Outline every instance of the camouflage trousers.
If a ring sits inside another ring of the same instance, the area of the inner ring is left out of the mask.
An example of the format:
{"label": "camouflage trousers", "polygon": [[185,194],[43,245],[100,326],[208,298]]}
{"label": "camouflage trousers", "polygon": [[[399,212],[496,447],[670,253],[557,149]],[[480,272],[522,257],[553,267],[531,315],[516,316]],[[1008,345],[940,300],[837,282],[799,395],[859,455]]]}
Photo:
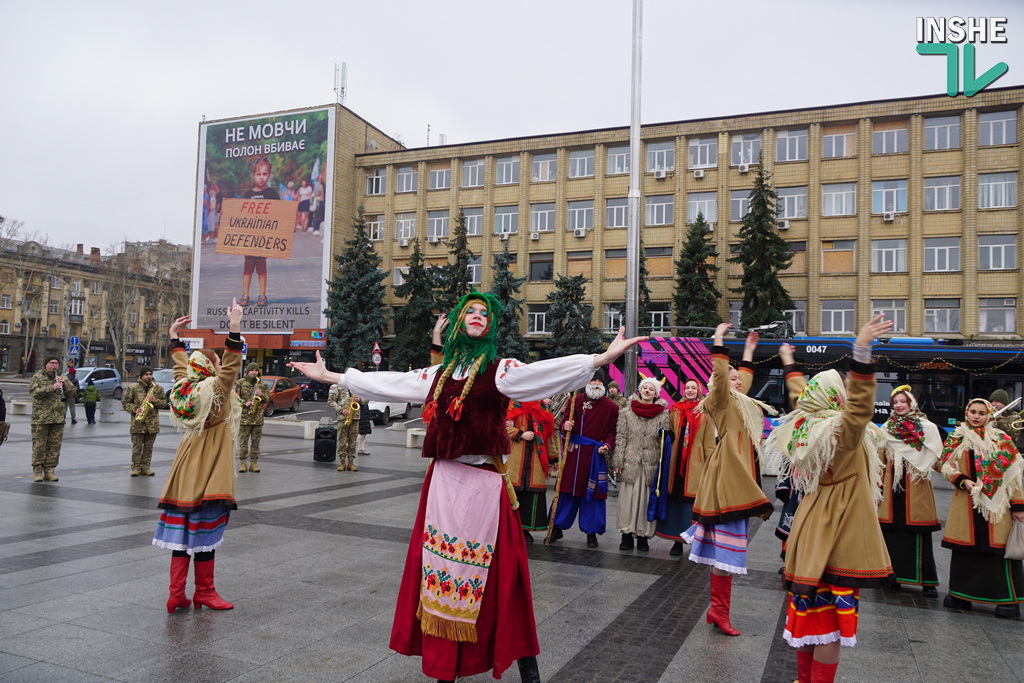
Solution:
{"label": "camouflage trousers", "polygon": [[337,420],[337,454],[343,464],[346,457],[354,458],[356,451],[356,440],[358,436],[358,419],[353,419],[352,423],[346,426],[344,420]]}
{"label": "camouflage trousers", "polygon": [[149,469],[152,459],[153,448],[157,433],[131,433],[132,449],[132,468],[139,469]]}
{"label": "camouflage trousers", "polygon": [[263,425],[257,424],[250,425],[242,424],[239,427],[239,447],[238,456],[241,461],[245,461],[247,458],[253,462],[257,461],[260,455],[260,447]]}
{"label": "camouflage trousers", "polygon": [[64,431],[64,422],[47,424],[31,424],[32,444],[32,468],[56,468],[58,464]]}

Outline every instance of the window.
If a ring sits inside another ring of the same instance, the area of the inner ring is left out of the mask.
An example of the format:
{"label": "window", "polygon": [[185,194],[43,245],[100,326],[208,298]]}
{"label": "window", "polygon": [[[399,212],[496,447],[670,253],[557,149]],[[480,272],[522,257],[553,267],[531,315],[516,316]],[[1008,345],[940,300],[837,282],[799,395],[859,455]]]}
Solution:
{"label": "window", "polygon": [[483,213],[482,207],[464,208],[463,212],[465,219],[467,235],[482,235]]}
{"label": "window", "polygon": [[554,181],[556,178],[556,155],[553,153],[539,154],[533,156],[532,169],[532,180],[535,182],[541,182]]}
{"label": "window", "polygon": [[630,150],[629,146],[618,146],[614,147],[609,147],[607,151],[607,175],[629,174],[630,170]]}
{"label": "window", "polygon": [[979,208],[988,208],[1011,207],[1016,206],[1016,172],[1008,173],[984,174],[979,175]]}
{"label": "window", "polygon": [[367,172],[367,176],[366,195],[383,195],[386,190],[386,169],[372,169]]}
{"label": "window", "polygon": [[645,224],[649,226],[666,225],[671,225],[674,221],[674,207],[672,195],[663,195],[661,196],[650,196],[646,197],[646,217]]}
{"label": "window", "polygon": [[872,193],[872,213],[895,212],[906,212],[906,180],[891,180],[889,181],[874,181]]}
{"label": "window", "polygon": [[848,125],[844,126],[830,126],[822,129],[822,159],[851,157],[856,155],[856,125]]}
{"label": "window", "polygon": [[651,325],[653,330],[670,328],[672,324],[671,307],[670,302],[651,302],[648,311],[651,318]]}
{"label": "window", "polygon": [[906,261],[906,239],[901,239],[872,240],[872,272],[879,273],[905,272],[907,268]]}
{"label": "window", "polygon": [[515,184],[519,182],[520,170],[520,160],[519,156],[509,156],[496,159],[495,178],[495,184]]}
{"label": "window", "polygon": [[529,254],[530,262],[529,279],[532,281],[549,281],[553,279],[553,252],[543,252]]}
{"label": "window", "polygon": [[71,282],[71,291],[76,294],[80,294],[82,291],[82,279],[73,279]]}
{"label": "window", "polygon": [[384,239],[383,230],[383,225],[382,216],[378,215],[373,216],[368,216],[366,222],[366,226],[368,238],[372,241],[381,241]]}
{"label": "window", "polygon": [[873,134],[873,154],[903,153],[907,152],[907,128],[899,128],[888,130],[876,130]]}
{"label": "window", "polygon": [[51,289],[61,289],[61,280],[57,275],[52,275],[48,277]]}
{"label": "window", "polygon": [[960,303],[959,299],[924,299],[925,313],[925,333],[960,333]]}
{"label": "window", "polygon": [[99,295],[101,292],[101,285],[99,281],[93,281],[91,284],[91,293],[94,295]]}
{"label": "window", "polygon": [[160,325],[163,326],[167,326],[168,324],[168,315],[166,314],[161,314],[160,319]]}
{"label": "window", "polygon": [[470,273],[470,284],[480,284],[482,281],[482,256],[477,256],[469,260],[468,266]]}
{"label": "window", "polygon": [[584,201],[574,201],[568,203],[568,230],[583,229],[593,229],[593,200],[586,200]]}
{"label": "window", "polygon": [[495,234],[516,234],[518,231],[518,206],[499,206],[495,207],[494,230]]}
{"label": "window", "polygon": [[59,313],[59,301],[52,299],[49,302],[49,314],[55,314]]}
{"label": "window", "polygon": [[794,301],[794,308],[783,311],[785,317],[792,329],[794,334],[798,335],[802,335],[806,334],[806,301]]}
{"label": "window", "polygon": [[585,150],[572,150],[569,154],[569,178],[575,178],[592,177],[594,174],[594,149],[587,149]]}
{"label": "window", "polygon": [[1016,268],[1016,239],[1014,235],[980,235],[979,240],[978,255],[978,270],[1004,270]]}
{"label": "window", "polygon": [[648,143],[647,148],[647,172],[653,172],[659,170],[670,171],[674,170],[674,163],[675,141],[665,141],[652,143]]}
{"label": "window", "polygon": [[980,318],[979,333],[997,333],[1012,332],[1016,331],[1015,298],[982,298],[980,302]]}
{"label": "window", "polygon": [[618,302],[616,303],[605,303],[603,315],[603,329],[606,334],[617,334],[620,328],[624,323],[622,311],[625,302]]}
{"label": "window", "polygon": [[404,283],[404,279],[409,273],[409,269],[408,265],[396,263],[394,267],[393,284],[394,286],[398,286]]}
{"label": "window", "polygon": [[542,334],[547,333],[546,322],[546,316],[550,308],[550,304],[528,304],[527,319],[527,334]]}
{"label": "window", "polygon": [[415,237],[416,229],[416,213],[401,213],[395,215],[396,221],[396,239],[411,239]]}
{"label": "window", "polygon": [[807,139],[808,133],[806,129],[801,130],[781,131],[777,134],[777,156],[776,160],[779,162],[807,160]]}
{"label": "window", "polygon": [[592,260],[593,262],[592,251],[567,251],[566,276],[570,276],[582,275],[589,279],[592,277]]}
{"label": "window", "polygon": [[741,321],[742,301],[733,301],[729,303],[729,321],[733,328],[739,329],[741,325]]}
{"label": "window", "polygon": [[644,251],[644,257],[646,266],[650,277],[672,277],[674,274],[674,266],[672,258],[672,247],[646,247]]}
{"label": "window", "polygon": [[823,300],[821,303],[822,311],[821,330],[823,334],[848,334],[854,332],[854,300]]}
{"label": "window", "polygon": [[856,214],[856,183],[839,183],[835,184],[826,184],[822,186],[822,216],[847,216]]}
{"label": "window", "polygon": [[605,252],[605,275],[606,279],[620,279],[625,278],[627,265],[626,262],[626,249],[607,249]]}
{"label": "window", "polygon": [[741,221],[749,211],[749,202],[750,190],[731,190],[730,207],[730,221]]}
{"label": "window", "polygon": [[731,161],[731,165],[735,166],[741,164],[754,164],[758,162],[760,156],[761,146],[761,136],[758,132],[749,134],[736,134],[732,136]]}
{"label": "window", "polygon": [[906,300],[892,299],[884,300],[872,300],[872,317],[882,314],[885,314],[885,320],[894,322],[892,332],[899,333],[906,333]]}
{"label": "window", "polygon": [[129,314],[129,323],[133,326],[137,324],[137,318],[138,320],[137,312],[135,311],[130,311]]}
{"label": "window", "polygon": [[623,228],[627,227],[628,221],[628,198],[614,198],[606,200],[606,228]]}
{"label": "window", "polygon": [[84,311],[84,299],[71,299],[69,303],[69,314],[72,315],[82,316]]}
{"label": "window", "polygon": [[960,270],[960,237],[945,237],[943,238],[925,238],[924,243],[924,272],[948,272]]}
{"label": "window", "polygon": [[698,138],[689,140],[688,146],[689,152],[689,168],[693,169],[713,167],[717,165],[717,137],[708,137],[704,138]]}
{"label": "window", "polygon": [[960,147],[960,119],[958,115],[949,117],[926,118],[924,122],[925,128],[925,150],[933,150],[954,149]]}
{"label": "window", "polygon": [[0,309],[12,309],[12,296],[9,294],[0,295]]}
{"label": "window", "polygon": [[785,188],[779,188],[777,191],[777,213],[779,218],[784,219],[807,218],[807,189],[804,185],[803,187]]}
{"label": "window", "polygon": [[477,187],[482,187],[484,183],[484,159],[476,159],[474,160],[468,160],[463,162],[463,170],[462,187],[466,188]]}
{"label": "window", "polygon": [[429,190],[450,189],[451,171],[450,167],[448,168],[438,168],[430,170],[429,183]]}
{"label": "window", "polygon": [[449,234],[449,210],[428,211],[428,238],[432,237],[440,239],[447,238]]}
{"label": "window", "polygon": [[405,166],[397,168],[396,189],[396,193],[414,192],[417,190],[418,172],[416,168],[412,166]]}
{"label": "window", "polygon": [[10,323],[5,319],[0,320],[0,334],[6,335],[10,333]]}
{"label": "window", "polygon": [[555,207],[554,203],[531,204],[531,232],[550,232],[554,230],[555,222]]}
{"label": "window", "polygon": [[979,146],[986,146],[1010,144],[1015,144],[1017,140],[1016,131],[1016,111],[1003,111],[1001,112],[990,112],[980,114],[979,141]]}
{"label": "window", "polygon": [[781,274],[807,274],[806,241],[788,241],[788,253],[791,258],[790,265],[779,273]]}
{"label": "window", "polygon": [[855,240],[822,241],[822,273],[849,273],[855,271]]}
{"label": "window", "polygon": [[960,209],[960,178],[956,176],[948,177],[926,178],[924,182],[924,211],[955,210]]}
{"label": "window", "polygon": [[687,199],[687,219],[690,224],[696,221],[698,213],[703,213],[705,220],[711,222],[717,221],[717,210],[716,193],[712,192],[705,192],[701,193],[689,193]]}

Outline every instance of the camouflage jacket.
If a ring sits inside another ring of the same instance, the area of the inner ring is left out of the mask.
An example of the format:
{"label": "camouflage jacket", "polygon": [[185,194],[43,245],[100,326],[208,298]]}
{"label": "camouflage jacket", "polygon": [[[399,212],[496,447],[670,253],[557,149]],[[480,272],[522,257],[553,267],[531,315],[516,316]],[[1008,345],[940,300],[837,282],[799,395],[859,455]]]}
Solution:
{"label": "camouflage jacket", "polygon": [[[342,414],[341,410],[348,410],[352,401],[352,395],[348,389],[339,385],[333,385],[329,391],[327,402],[332,409],[336,411],[338,421],[343,421],[348,417]],[[358,420],[359,415],[355,415],[352,420]]]}
{"label": "camouflage jacket", "polygon": [[[246,375],[236,383],[236,387],[242,408],[241,425],[264,425],[264,410],[269,399],[269,388],[265,381],[259,378],[253,379]],[[246,406],[254,397],[257,389],[260,393],[261,400],[256,409],[256,413],[252,414],[252,406]]]}
{"label": "camouflage jacket", "polygon": [[1015,442],[1021,430],[1012,428],[1013,422],[1019,418],[1019,414],[1014,412],[1012,407],[995,419],[993,424],[996,428],[1001,430],[1009,436]]}
{"label": "camouflage jacket", "polygon": [[[167,407],[166,395],[161,387],[154,382],[146,383],[139,381],[130,386],[125,392],[122,401],[122,408],[129,414],[130,424],[130,433],[158,433],[160,429],[160,420],[158,410]],[[145,418],[141,420],[136,420],[136,411],[142,407],[151,388],[153,392],[152,401],[153,409],[149,410]]]}
{"label": "camouflage jacket", "polygon": [[74,400],[78,392],[72,384],[61,377],[63,385],[63,392],[54,388],[55,379],[53,375],[43,369],[36,372],[30,380],[29,391],[33,401],[31,420],[31,424],[49,424],[64,423],[65,419],[66,404],[63,399]]}

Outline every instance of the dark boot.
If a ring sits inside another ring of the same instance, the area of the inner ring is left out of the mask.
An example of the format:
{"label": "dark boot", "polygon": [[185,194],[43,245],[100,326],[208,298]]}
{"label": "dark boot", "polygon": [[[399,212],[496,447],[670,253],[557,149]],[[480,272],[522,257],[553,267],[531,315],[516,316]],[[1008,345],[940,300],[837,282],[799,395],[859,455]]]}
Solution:
{"label": "dark boot", "polygon": [[623,533],[619,548],[620,550],[627,551],[632,550],[634,546],[634,540],[632,535],[630,534]]}
{"label": "dark boot", "polygon": [[536,657],[524,657],[517,660],[522,683],[540,683],[541,681]]}
{"label": "dark boot", "polygon": [[922,589],[922,595],[925,597],[937,597],[938,593],[935,586],[924,586]]}
{"label": "dark boot", "polygon": [[1010,604],[998,605],[995,609],[995,616],[1000,618],[1019,619],[1020,615],[1020,608],[1019,604]]}
{"label": "dark boot", "polygon": [[564,535],[563,530],[556,526],[552,530],[550,542],[555,542],[563,538]]}
{"label": "dark boot", "polygon": [[680,541],[675,541],[670,551],[670,556],[681,556],[683,553],[683,543]]}
{"label": "dark boot", "polygon": [[597,548],[599,545],[597,537],[597,534],[590,533],[592,534],[587,534],[587,547],[592,548]]}
{"label": "dark boot", "polygon": [[973,606],[970,601],[957,598],[951,595],[947,594],[943,601],[943,606],[948,608],[959,609],[966,611],[971,611]]}
{"label": "dark boot", "polygon": [[532,535],[529,530],[524,529],[523,532],[525,542],[529,543],[533,543],[534,539]]}
{"label": "dark boot", "polygon": [[647,537],[637,537],[636,542],[636,547],[638,551],[649,551],[649,546]]}
{"label": "dark boot", "polygon": [[166,604],[168,613],[173,613],[178,609],[186,609],[193,603],[184,595],[190,562],[190,558],[187,554],[183,556],[172,555],[170,569],[170,581],[169,598]]}
{"label": "dark boot", "polygon": [[234,605],[224,600],[217,594],[214,584],[214,577],[215,559],[211,558],[202,562],[197,559],[194,563],[195,591],[193,598],[195,609],[199,610],[204,605],[212,609],[221,610],[232,609]]}
{"label": "dark boot", "polygon": [[731,604],[731,596],[732,576],[711,573],[711,605],[706,615],[707,623],[716,625],[725,635],[736,636],[741,633],[731,625],[729,615]]}

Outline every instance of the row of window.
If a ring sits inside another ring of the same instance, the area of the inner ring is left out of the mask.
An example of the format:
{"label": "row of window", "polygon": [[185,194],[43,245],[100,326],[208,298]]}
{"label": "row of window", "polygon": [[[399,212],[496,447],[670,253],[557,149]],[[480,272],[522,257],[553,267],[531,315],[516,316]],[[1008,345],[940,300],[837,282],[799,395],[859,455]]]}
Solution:
{"label": "row of window", "polygon": [[[1017,140],[1016,111],[981,113],[979,128],[979,146],[1015,144]],[[929,150],[955,149],[961,146],[960,116],[926,118],[924,124],[924,149]],[[856,127],[852,124],[847,126],[825,126],[822,136],[822,158],[850,157],[856,155]],[[872,134],[872,150],[874,154],[906,153],[908,149],[908,130],[904,121],[893,124],[878,123]],[[806,161],[808,157],[808,129],[780,130],[776,137],[776,162]],[[718,165],[718,136],[692,138],[688,142],[688,169],[712,168]],[[761,133],[740,133],[731,136],[730,162],[732,166],[757,163],[761,153]],[[668,140],[646,143],[646,172],[675,171],[675,141]],[[593,177],[595,172],[595,149],[569,150],[568,179]],[[495,185],[508,185],[520,183],[520,155],[497,157],[495,164]],[[548,182],[557,179],[556,154],[549,152],[532,155],[532,182]],[[607,147],[606,174],[611,175],[629,174],[631,157],[628,145]],[[462,167],[462,188],[483,187],[485,159],[463,160]],[[395,192],[400,193],[416,192],[418,188],[418,170],[415,165],[397,167]],[[429,190],[451,189],[451,167],[447,164],[429,170]],[[382,195],[386,193],[386,168],[368,170],[366,195]]]}
{"label": "row of window", "polygon": [[[1016,207],[1017,173],[979,174],[978,204],[980,209]],[[924,179],[924,211],[960,210],[961,206],[961,179],[957,176],[929,178]],[[878,214],[907,212],[907,180],[887,180],[872,182],[872,212]],[[822,217],[856,216],[856,183],[822,184]],[[777,211],[780,219],[807,219],[807,186],[777,188]],[[674,195],[645,196],[645,226],[670,225],[674,223]],[[699,192],[687,194],[687,222],[694,222],[701,213],[708,222],[717,222],[717,192]],[[568,219],[566,229],[594,229],[594,199],[567,202]],[[536,203],[530,205],[530,232],[550,232],[555,230],[555,203]],[[519,229],[519,205],[494,207],[494,234],[516,234]],[[609,198],[605,202],[605,228],[626,228],[628,213],[627,198]],[[449,210],[428,211],[428,237],[445,238],[449,233]],[[749,211],[749,190],[733,190],[730,197],[730,221],[740,221]],[[416,234],[416,213],[395,214],[395,239],[412,239]],[[483,207],[465,208],[468,235],[483,235]],[[367,222],[370,239],[377,242],[384,239],[381,221],[378,215]]]}
{"label": "row of window", "polygon": [[[0,319],[0,335],[7,335],[11,334],[11,323],[6,319]],[[58,337],[58,328],[54,323],[47,327],[43,326],[42,330],[47,333],[46,336],[53,337]],[[125,344],[136,344],[136,336],[134,332],[130,330],[125,333]],[[144,336],[144,344],[148,346],[152,346],[154,342],[154,335],[147,332]]]}

